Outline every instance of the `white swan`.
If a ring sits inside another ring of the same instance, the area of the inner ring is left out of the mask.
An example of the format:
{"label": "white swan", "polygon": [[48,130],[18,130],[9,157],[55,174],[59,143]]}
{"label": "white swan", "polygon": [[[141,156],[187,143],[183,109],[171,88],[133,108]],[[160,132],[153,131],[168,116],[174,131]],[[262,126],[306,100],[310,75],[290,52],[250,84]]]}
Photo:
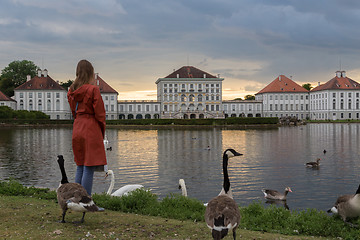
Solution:
{"label": "white swan", "polygon": [[188,197],[187,196],[187,191],[184,179],[179,179],[179,189],[183,190],[182,191],[182,196]]}
{"label": "white swan", "polygon": [[108,171],[106,174],[105,178],[109,175],[111,175],[111,182],[109,188],[107,192],[108,195],[115,196],[119,197],[128,195],[131,192],[135,190],[140,188],[144,188],[144,186],[139,184],[127,185],[124,186],[118,189],[114,192],[112,193],[114,187],[115,181],[115,179],[114,174],[112,170],[108,170]]}
{"label": "white swan", "polygon": [[[187,197],[188,197],[187,192],[186,185],[184,179],[179,179],[179,189],[183,190],[182,191],[182,196]],[[208,203],[207,203],[202,204],[206,207]]]}

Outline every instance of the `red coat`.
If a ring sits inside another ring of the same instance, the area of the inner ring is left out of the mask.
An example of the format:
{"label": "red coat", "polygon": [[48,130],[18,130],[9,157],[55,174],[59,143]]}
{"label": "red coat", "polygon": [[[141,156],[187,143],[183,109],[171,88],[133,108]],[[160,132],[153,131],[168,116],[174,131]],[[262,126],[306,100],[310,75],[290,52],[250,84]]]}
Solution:
{"label": "red coat", "polygon": [[[72,144],[74,156],[74,159],[77,165],[94,166],[103,165],[107,164],[103,140],[105,133],[105,113],[104,104],[98,87],[90,84],[85,84],[74,91],[69,90],[67,96],[74,119],[72,140]],[[75,115],[75,111],[77,103],[79,104]]]}

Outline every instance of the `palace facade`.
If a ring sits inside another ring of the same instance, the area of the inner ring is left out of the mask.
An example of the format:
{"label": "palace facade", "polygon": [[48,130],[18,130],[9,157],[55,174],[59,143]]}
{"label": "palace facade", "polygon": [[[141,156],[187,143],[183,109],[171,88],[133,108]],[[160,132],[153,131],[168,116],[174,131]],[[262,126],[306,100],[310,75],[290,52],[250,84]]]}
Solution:
{"label": "palace facade", "polygon": [[[359,119],[360,84],[346,76],[345,71],[337,71],[335,77],[323,84],[318,83],[315,88],[309,91],[284,75],[280,75],[263,89],[255,94],[255,100],[222,100],[223,83],[224,79],[191,66],[184,66],[165,77],[157,79],[157,100],[117,100],[118,92],[105,82],[99,75],[95,74],[96,85],[98,85],[104,102],[107,119],[138,119],[179,118],[183,119],[196,118],[258,117],[296,117],[300,119]],[[53,119],[71,119],[72,117],[67,100],[67,90],[61,87],[58,82],[54,80],[48,75],[48,70],[42,70],[38,70],[38,75],[33,78],[28,77],[26,82],[14,90],[14,99],[9,98],[0,93],[0,105],[8,105],[14,109],[43,111]]]}

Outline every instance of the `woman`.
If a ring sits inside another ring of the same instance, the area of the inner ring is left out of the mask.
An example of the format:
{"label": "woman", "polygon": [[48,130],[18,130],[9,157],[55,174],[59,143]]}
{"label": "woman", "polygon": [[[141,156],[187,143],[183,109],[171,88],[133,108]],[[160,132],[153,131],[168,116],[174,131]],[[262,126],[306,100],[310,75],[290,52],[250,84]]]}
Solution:
{"label": "woman", "polygon": [[77,167],[75,182],[84,186],[90,196],[92,191],[93,177],[94,172],[98,167],[102,167],[107,164],[103,141],[105,134],[105,113],[104,104],[100,92],[99,87],[95,85],[94,73],[94,69],[91,63],[86,60],[80,60],[77,66],[76,73],[76,78],[73,84],[71,85],[67,95],[70,106],[74,119],[72,140],[72,144],[75,162]]}

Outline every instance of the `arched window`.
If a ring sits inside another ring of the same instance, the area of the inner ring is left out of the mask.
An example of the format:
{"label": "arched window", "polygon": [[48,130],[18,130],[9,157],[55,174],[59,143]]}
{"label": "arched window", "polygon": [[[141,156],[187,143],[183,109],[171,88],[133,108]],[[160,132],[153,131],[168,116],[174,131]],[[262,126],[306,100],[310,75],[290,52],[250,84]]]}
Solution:
{"label": "arched window", "polygon": [[38,111],[42,111],[42,101],[40,98],[38,101]]}
{"label": "arched window", "polygon": [[181,104],[180,109],[180,110],[184,111],[188,109],[186,109],[186,104]]}
{"label": "arched window", "polygon": [[181,95],[181,100],[182,102],[186,102],[186,95],[184,94]]}
{"label": "arched window", "polygon": [[202,102],[202,95],[200,95],[202,94],[198,95],[198,102]]}
{"label": "arched window", "polygon": [[56,102],[56,111],[60,111],[60,100],[57,99]]}
{"label": "arched window", "polygon": [[359,99],[357,99],[356,102],[356,109],[359,109]]}
{"label": "arched window", "polygon": [[336,101],[337,100],[333,99],[333,109],[336,109]]}
{"label": "arched window", "polygon": [[194,109],[195,111],[195,107],[194,104],[190,104],[189,106],[189,110],[193,111]]}
{"label": "arched window", "polygon": [[33,109],[33,101],[31,100],[29,100],[29,111],[32,111]]}
{"label": "arched window", "polygon": [[348,104],[348,109],[351,109],[351,99],[349,99]]}
{"label": "arched window", "polygon": [[195,98],[193,94],[192,93],[189,97],[189,101],[192,102],[196,99]]}

